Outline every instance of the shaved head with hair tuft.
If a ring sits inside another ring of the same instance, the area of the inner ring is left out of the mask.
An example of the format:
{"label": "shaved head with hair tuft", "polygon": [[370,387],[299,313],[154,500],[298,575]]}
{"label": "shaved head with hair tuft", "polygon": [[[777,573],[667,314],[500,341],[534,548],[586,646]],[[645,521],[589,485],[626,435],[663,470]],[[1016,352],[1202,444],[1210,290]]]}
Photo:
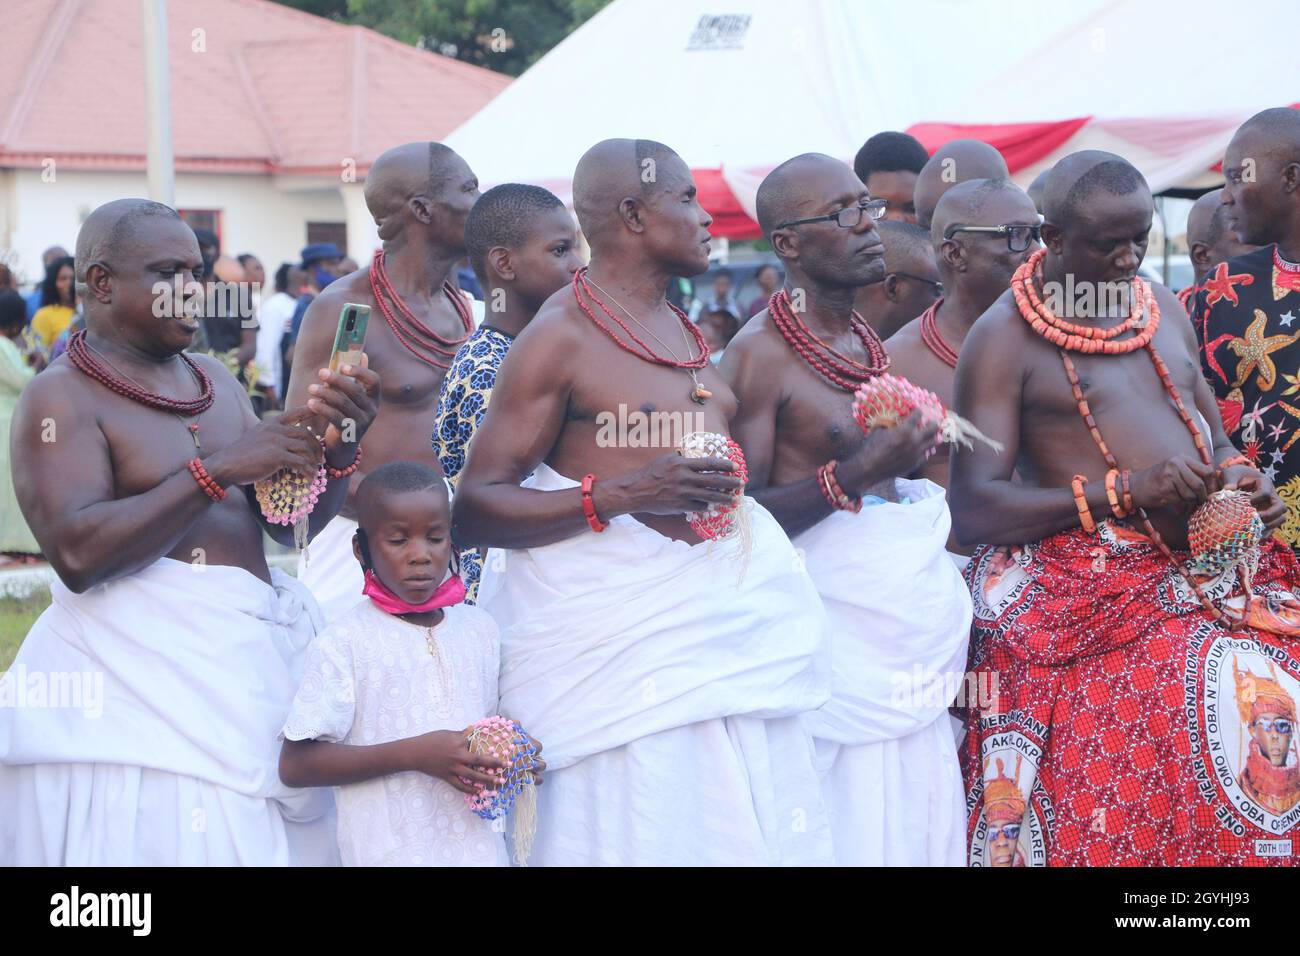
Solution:
{"label": "shaved head with hair tuft", "polygon": [[457,164],[464,162],[451,148],[436,142],[417,142],[397,146],[387,150],[376,159],[367,173],[364,188],[365,202],[378,227],[381,238],[389,238],[394,232],[394,226],[410,199],[421,196],[437,202],[451,184]]}
{"label": "shaved head with hair tuft", "polygon": [[580,225],[589,242],[598,241],[609,232],[610,227],[621,221],[622,203],[628,198],[643,199],[663,186],[664,174],[673,159],[681,163],[680,157],[669,147],[656,141],[637,139],[607,139],[594,145],[583,154],[576,168],[573,181],[573,196],[574,210]]}

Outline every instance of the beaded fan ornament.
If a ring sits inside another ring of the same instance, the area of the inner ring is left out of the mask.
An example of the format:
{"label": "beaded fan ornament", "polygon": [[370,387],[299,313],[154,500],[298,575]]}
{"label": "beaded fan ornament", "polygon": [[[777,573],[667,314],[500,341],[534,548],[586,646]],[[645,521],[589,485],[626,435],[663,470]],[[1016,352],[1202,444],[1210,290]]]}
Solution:
{"label": "beaded fan ornament", "polygon": [[490,775],[501,778],[495,789],[486,789],[464,796],[470,808],[481,819],[493,821],[504,818],[513,810],[517,810],[514,821],[514,854],[517,865],[526,866],[535,836],[537,823],[536,790],[533,774],[536,764],[536,748],[517,722],[501,716],[491,716],[473,723],[466,730],[470,752],[495,757],[510,765],[507,770],[484,770]]}
{"label": "beaded fan ornament", "polygon": [[[743,498],[743,486],[734,493],[732,502],[724,504],[711,503],[707,511],[687,513],[686,518],[692,530],[702,538],[709,541],[721,541],[735,537],[738,541],[742,558],[742,576],[752,548],[752,532],[749,513]],[[707,432],[693,432],[683,436],[679,445],[679,453],[688,458],[728,458],[736,465],[736,471],[730,473],[744,482],[748,480],[747,468],[742,450],[734,440],[722,434]]]}
{"label": "beaded fan ornament", "polygon": [[1192,514],[1187,528],[1192,559],[1187,567],[1197,576],[1214,577],[1233,569],[1238,571],[1247,595],[1251,593],[1251,580],[1258,566],[1261,542],[1264,534],[1264,524],[1253,504],[1251,493],[1226,488],[1214,494]]}
{"label": "beaded fan ornament", "polygon": [[282,469],[275,474],[254,484],[254,492],[263,515],[271,523],[293,527],[295,546],[305,553],[308,530],[308,519],[327,483],[326,469],[322,456],[322,462],[314,474],[298,472],[291,469]]}
{"label": "beaded fan ornament", "polygon": [[972,424],[944,407],[935,393],[921,388],[904,378],[886,373],[871,379],[858,388],[855,394],[853,406],[854,417],[863,431],[868,432],[874,428],[896,426],[915,409],[919,408],[927,418],[937,420],[940,425],[937,443],[960,444],[970,449],[976,439],[1001,453],[1003,445],[987,437]]}

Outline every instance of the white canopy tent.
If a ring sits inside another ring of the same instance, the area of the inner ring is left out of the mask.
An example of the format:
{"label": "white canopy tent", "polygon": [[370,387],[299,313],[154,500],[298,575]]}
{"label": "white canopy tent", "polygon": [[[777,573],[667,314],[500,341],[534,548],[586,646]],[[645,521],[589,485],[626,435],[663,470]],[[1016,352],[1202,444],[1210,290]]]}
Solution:
{"label": "white canopy tent", "polygon": [[868,136],[885,129],[909,129],[931,150],[961,135],[985,139],[1002,149],[1017,180],[1026,183],[1062,154],[1086,147],[1112,149],[1136,163],[1156,192],[1177,186],[1210,186],[1221,180],[1211,172],[1236,126],[1259,109],[1300,101],[1300,58],[1295,55],[1294,8],[1284,0],[1258,0],[1237,12],[1215,0],[1185,0],[1177,5],[1130,0],[1076,0],[1069,5],[1022,0],[614,0],[451,135],[446,142],[467,158],[484,184],[522,180],[546,186],[568,201],[572,172],[583,150],[600,139],[617,136],[657,139],[676,149],[692,168],[719,235],[753,235],[753,198],[759,181],[776,163],[803,151],[821,151],[849,160]]}

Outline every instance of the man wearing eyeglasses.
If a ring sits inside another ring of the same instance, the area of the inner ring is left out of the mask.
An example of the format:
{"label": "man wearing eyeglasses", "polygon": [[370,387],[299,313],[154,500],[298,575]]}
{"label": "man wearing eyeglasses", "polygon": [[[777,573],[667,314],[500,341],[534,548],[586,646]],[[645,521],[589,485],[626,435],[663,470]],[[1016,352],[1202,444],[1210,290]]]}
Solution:
{"label": "man wearing eyeglasses", "polygon": [[793,540],[831,618],[832,695],[830,703],[806,719],[816,742],[836,861],[840,865],[960,865],[964,859],[963,799],[942,679],[963,673],[971,613],[970,594],[944,551],[950,520],[942,489],[927,480],[906,480],[936,443],[937,429],[914,413],[897,426],[863,434],[852,416],[853,390],[888,363],[882,345],[852,308],[857,288],[886,273],[873,218],[884,211],[851,169],[831,157],[809,154],[787,161],[770,174],[757,192],[757,216],[785,270],[785,284],[731,342],[720,367],[740,403],[731,431],[745,452],[749,470],[748,492],[774,515]]}
{"label": "man wearing eyeglasses", "polygon": [[879,223],[877,228],[884,246],[884,271],[878,278],[874,277],[858,290],[855,300],[856,308],[883,339],[889,338],[943,295],[943,287],[938,274],[936,259],[928,231],[913,223],[886,220]]}
{"label": "man wearing eyeglasses", "polygon": [[[963,182],[944,194],[933,215],[931,236],[945,293],[885,343],[892,360],[892,372],[936,393],[946,407],[952,407],[957,356],[973,323],[1006,290],[1013,272],[1039,244],[1038,214],[1027,194],[1008,180],[982,179]],[[942,486],[948,487],[949,446],[943,445],[922,467],[920,475]]]}

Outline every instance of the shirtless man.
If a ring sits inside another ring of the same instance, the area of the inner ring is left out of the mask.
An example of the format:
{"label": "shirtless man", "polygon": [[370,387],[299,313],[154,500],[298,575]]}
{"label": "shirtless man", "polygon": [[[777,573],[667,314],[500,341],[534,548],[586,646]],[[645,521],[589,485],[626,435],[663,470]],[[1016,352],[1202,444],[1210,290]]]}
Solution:
{"label": "shirtless man", "polygon": [[[1200,707],[1218,691],[1205,668],[1235,647],[1266,646],[1292,674],[1300,670],[1292,645],[1269,631],[1287,627],[1272,605],[1250,604],[1244,629],[1231,634],[1218,617],[1244,613],[1225,599],[1236,584],[1235,570],[1185,580],[1170,557],[1186,561],[1188,513],[1225,484],[1247,490],[1266,527],[1275,528],[1286,514],[1270,483],[1229,444],[1198,363],[1194,333],[1174,295],[1161,286],[1133,285],[1146,247],[1154,207],[1146,182],[1128,162],[1108,152],[1084,151],[1062,158],[1046,183],[1044,244],[1013,278],[1013,286],[976,322],[964,344],[956,378],[956,411],[1005,447],[1000,453],[982,445],[954,451],[950,492],[959,541],[984,544],[972,559],[975,623],[973,662],[979,679],[997,674],[997,695],[984,710],[971,709],[964,755],[972,864],[988,861],[990,831],[981,798],[995,766],[1025,758],[1018,782],[1030,806],[1020,831],[1031,865],[1253,865],[1270,830],[1244,817],[1214,780]],[[1267,540],[1253,584],[1286,602],[1298,568],[1291,553]],[[1075,327],[1116,329],[1107,352],[1098,353]],[[1018,544],[1012,569],[991,559]],[[995,563],[1001,577],[995,593],[984,585]],[[1028,292],[1040,297],[1044,308],[1034,310]]]}
{"label": "shirtless man", "polygon": [[[924,689],[964,670],[971,611],[968,590],[944,552],[950,520],[942,489],[926,480],[904,480],[936,443],[937,425],[914,412],[903,424],[863,434],[852,415],[852,392],[888,365],[882,344],[853,311],[854,291],[883,271],[881,245],[872,221],[873,199],[851,169],[829,156],[808,153],[781,164],[765,179],[756,196],[759,220],[786,272],[785,286],[732,341],[720,367],[741,402],[733,433],[748,454],[749,491],[791,534],[832,617],[833,700],[809,720],[817,745],[838,864],[849,865],[960,865],[963,859],[964,813],[959,769],[942,691],[926,705]],[[911,682],[915,673],[923,675],[906,704],[897,700],[899,677]]]}
{"label": "shirtless man", "polygon": [[[174,210],[158,203],[127,198],[93,211],[79,233],[76,259],[88,326],[56,361],[25,389],[14,417],[15,485],[25,516],[55,570],[54,601],[25,639],[10,675],[76,673],[102,680],[102,717],[89,721],[77,704],[0,710],[0,864],[275,864],[330,861],[332,828],[322,793],[292,796],[276,777],[276,734],[294,694],[298,658],[319,619],[309,594],[288,575],[267,569],[262,532],[291,544],[292,530],[263,521],[250,486],[284,468],[315,471],[322,450],[317,438],[294,422],[325,421],[325,463],[341,471],[356,457],[355,439],[343,441],[349,422],[362,437],[375,414],[379,379],[369,369],[319,370],[305,405],[276,419],[259,423],[243,389],[216,358],[183,354],[198,327],[199,302],[170,293],[175,279],[198,283],[204,267],[195,236]],[[349,482],[331,479],[310,518],[311,532],[320,529],[341,506]]]}
{"label": "shirtless man", "polygon": [[[891,371],[937,394],[945,407],[953,407],[956,360],[972,324],[1006,290],[1013,271],[1038,247],[1038,215],[1029,197],[1010,181],[985,179],[964,181],[944,194],[933,214],[931,234],[945,295],[885,342],[892,361]],[[948,486],[949,451],[946,445],[924,463],[918,474],[942,486]]]}
{"label": "shirtless man", "polygon": [[[457,491],[454,530],[462,546],[494,548],[485,559],[479,602],[502,626],[501,706],[547,746],[549,782],[541,795],[534,861],[546,864],[746,864],[830,862],[829,835],[806,731],[797,716],[822,705],[829,690],[822,604],[780,527],[762,507],[736,495],[742,484],[728,458],[685,458],[674,451],[686,431],[727,434],[738,405],[687,318],[664,301],[670,277],[699,275],[707,270],[710,216],[700,207],[687,165],[668,147],[651,141],[606,140],[585,153],[574,175],[574,207],[592,251],[591,265],[545,303],[509,351]],[[683,516],[714,504],[737,505],[751,533],[703,544]],[[692,780],[689,788],[664,785],[669,779]]]}
{"label": "shirtless man", "polygon": [[[342,305],[355,302],[372,308],[364,349],[384,383],[384,404],[362,447],[364,456],[356,485],[367,470],[398,459],[439,467],[428,441],[441,385],[451,358],[472,329],[469,304],[452,282],[458,262],[465,256],[464,223],[479,193],[477,179],[464,161],[452,150],[438,143],[414,143],[392,148],[378,157],[366,176],[365,197],[384,247],[367,267],[332,281],[309,306],[296,342],[285,406],[300,405],[317,368],[328,363]],[[310,551],[310,561],[300,568],[300,578],[312,589],[328,618],[361,601],[362,576],[350,543],[357,524],[347,504]]]}

